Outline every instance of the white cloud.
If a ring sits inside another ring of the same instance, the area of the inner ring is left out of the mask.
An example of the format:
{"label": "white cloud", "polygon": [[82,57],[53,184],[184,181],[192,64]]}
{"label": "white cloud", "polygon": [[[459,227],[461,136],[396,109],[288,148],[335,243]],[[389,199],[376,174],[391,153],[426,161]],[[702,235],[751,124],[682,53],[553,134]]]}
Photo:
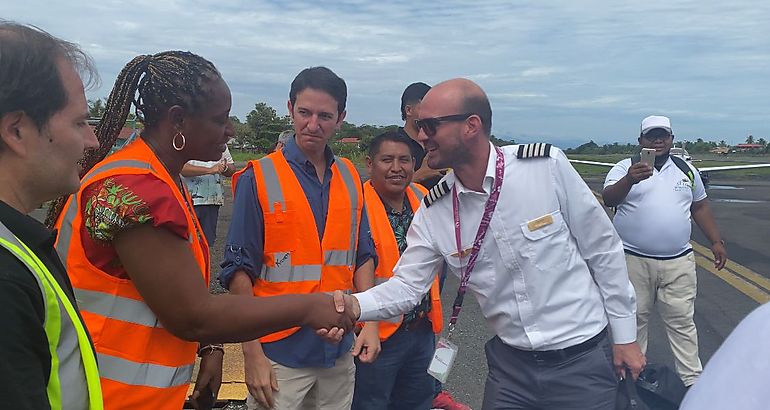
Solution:
{"label": "white cloud", "polygon": [[422,2],[349,0],[339,2],[223,0],[135,0],[128,3],[118,0],[53,2],[40,0],[5,1],[3,17],[38,25],[56,35],[79,43],[95,58],[103,80],[103,88],[92,91],[90,97],[105,97],[118,72],[133,56],[170,49],[191,50],[215,62],[234,92],[234,114],[242,117],[259,101],[268,102],[283,114],[290,81],[300,70],[308,66],[327,65],[347,80],[349,91],[348,120],[358,123],[400,123],[399,99],[405,85],[417,80],[432,84],[461,75],[475,80],[488,92],[495,110],[505,114],[495,116],[493,132],[499,135],[540,135],[572,139],[590,136],[599,139],[632,134],[642,116],[654,109],[671,116],[680,131],[706,137],[711,134],[742,140],[750,129],[755,136],[770,136],[766,82],[770,75],[770,3],[746,0],[718,3],[688,0],[633,2],[598,0],[553,3],[528,1],[482,0],[472,3],[450,0],[435,8]]}

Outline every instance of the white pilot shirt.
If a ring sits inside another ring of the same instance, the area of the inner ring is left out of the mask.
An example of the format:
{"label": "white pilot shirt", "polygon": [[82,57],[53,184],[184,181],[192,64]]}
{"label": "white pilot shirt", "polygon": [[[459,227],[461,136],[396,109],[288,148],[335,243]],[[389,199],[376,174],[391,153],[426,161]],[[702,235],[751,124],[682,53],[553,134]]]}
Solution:
{"label": "white pilot shirt", "polygon": [[[468,291],[476,296],[486,321],[507,345],[526,350],[548,350],[565,348],[585,341],[599,333],[609,323],[616,344],[636,341],[636,304],[634,290],[629,280],[621,241],[603,208],[560,150],[552,147],[547,158],[516,159],[517,146],[502,147],[505,158],[504,182],[497,205],[469,282]],[[390,280],[356,296],[361,304],[361,321],[382,320],[406,312],[416,305],[432,284],[438,264],[445,259],[452,274],[461,277],[460,260],[457,255],[450,191],[427,208],[423,203],[416,214],[407,235],[408,246],[394,269],[394,275]],[[451,172],[443,179],[451,186],[457,184],[463,250],[471,248],[494,180],[496,152],[492,147],[481,193],[466,189]],[[458,325],[462,327],[462,313]]]}

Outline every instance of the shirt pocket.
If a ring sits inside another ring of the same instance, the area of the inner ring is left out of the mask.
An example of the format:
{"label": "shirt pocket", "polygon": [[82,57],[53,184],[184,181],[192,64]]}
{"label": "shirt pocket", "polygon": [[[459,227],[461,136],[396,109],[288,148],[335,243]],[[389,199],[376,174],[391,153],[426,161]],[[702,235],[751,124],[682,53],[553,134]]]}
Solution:
{"label": "shirt pocket", "polygon": [[287,252],[293,251],[297,249],[297,242],[299,239],[301,230],[299,226],[300,222],[297,217],[297,212],[289,201],[286,201],[287,209],[276,212],[264,214],[264,223],[265,227],[264,240],[264,247],[266,252],[276,252],[280,251]]}
{"label": "shirt pocket", "polygon": [[[522,255],[528,265],[532,265],[543,271],[561,267],[567,262],[566,252],[561,252],[567,247],[567,240],[561,234],[566,228],[564,220],[560,211],[556,210],[534,219],[521,223],[520,228],[524,237]],[[548,224],[537,226],[537,220],[549,218],[552,220]]]}

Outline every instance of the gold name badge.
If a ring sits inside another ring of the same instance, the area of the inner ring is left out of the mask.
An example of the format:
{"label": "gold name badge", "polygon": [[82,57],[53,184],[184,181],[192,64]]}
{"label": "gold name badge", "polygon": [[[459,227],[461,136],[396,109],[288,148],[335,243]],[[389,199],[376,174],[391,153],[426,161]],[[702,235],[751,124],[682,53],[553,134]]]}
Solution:
{"label": "gold name badge", "polygon": [[545,215],[530,221],[527,224],[529,231],[534,231],[540,229],[553,223],[553,218],[551,214]]}

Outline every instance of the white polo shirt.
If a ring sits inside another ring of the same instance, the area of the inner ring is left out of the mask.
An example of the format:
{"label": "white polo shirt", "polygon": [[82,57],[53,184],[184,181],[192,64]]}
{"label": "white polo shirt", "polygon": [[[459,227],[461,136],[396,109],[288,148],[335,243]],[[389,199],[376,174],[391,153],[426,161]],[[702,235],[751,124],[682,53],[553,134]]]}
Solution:
{"label": "white polo shirt", "polygon": [[[641,255],[660,258],[672,257],[682,254],[691,248],[689,242],[691,235],[691,218],[690,205],[707,197],[703,183],[697,170],[688,163],[695,177],[694,186],[686,175],[669,158],[660,171],[653,169],[653,175],[649,178],[633,185],[628,195],[617,207],[617,212],[613,220],[614,225],[623,242],[625,249]],[[620,161],[612,168],[606,177],[604,189],[616,183],[626,175],[631,163],[631,158]]]}

